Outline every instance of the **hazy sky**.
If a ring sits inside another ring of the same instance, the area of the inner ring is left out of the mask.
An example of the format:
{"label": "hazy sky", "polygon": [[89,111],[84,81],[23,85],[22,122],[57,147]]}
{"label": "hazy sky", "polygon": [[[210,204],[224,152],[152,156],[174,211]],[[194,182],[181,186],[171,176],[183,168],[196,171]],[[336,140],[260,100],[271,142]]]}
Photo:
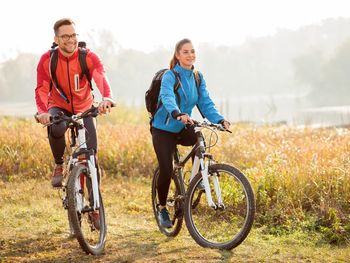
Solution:
{"label": "hazy sky", "polygon": [[53,39],[53,32],[52,28],[55,21],[63,17],[71,17],[76,22],[81,39],[102,29],[114,32],[117,40],[123,48],[131,48],[149,52],[159,47],[173,47],[176,41],[184,37],[188,37],[196,44],[205,42],[217,45],[238,45],[243,43],[246,38],[270,35],[274,34],[278,29],[290,29],[295,30],[306,24],[318,24],[327,18],[350,17],[350,1],[346,0],[217,0],[126,0],[62,0],[58,1],[36,0],[13,0],[2,2],[0,12],[0,60],[13,56],[19,52],[26,51],[40,54],[47,50]]}

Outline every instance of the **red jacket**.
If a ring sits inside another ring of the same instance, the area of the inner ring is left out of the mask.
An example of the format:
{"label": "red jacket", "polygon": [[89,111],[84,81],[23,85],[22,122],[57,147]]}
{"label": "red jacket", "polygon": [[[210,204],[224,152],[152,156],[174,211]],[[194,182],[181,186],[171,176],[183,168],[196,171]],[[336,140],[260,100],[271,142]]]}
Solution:
{"label": "red jacket", "polygon": [[[59,93],[53,85],[50,92],[50,84],[51,80],[49,71],[50,57],[50,51],[43,54],[37,67],[37,85],[35,91],[35,96],[38,113],[44,113],[53,107],[58,107],[66,110],[74,114],[82,112],[90,108],[93,103],[93,97],[89,82],[84,74],[79,81],[79,87],[77,90],[75,86],[74,76],[77,74],[82,75],[82,71],[79,63],[78,48],[71,57],[67,58],[58,50],[58,59],[56,72],[57,80],[65,94],[67,95],[69,102],[67,103],[65,99],[61,97]],[[87,48],[86,62],[90,73],[103,98],[107,98],[112,99],[112,93],[106,76],[104,67],[99,57],[94,53]]]}

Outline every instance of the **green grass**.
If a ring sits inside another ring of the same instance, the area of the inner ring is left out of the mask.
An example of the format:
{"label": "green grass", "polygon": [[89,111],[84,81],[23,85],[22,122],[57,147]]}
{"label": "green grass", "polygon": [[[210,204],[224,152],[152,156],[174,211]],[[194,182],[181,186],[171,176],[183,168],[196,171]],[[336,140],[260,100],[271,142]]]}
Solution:
{"label": "green grass", "polygon": [[12,182],[1,183],[0,204],[0,262],[151,262],[317,262],[346,262],[350,255],[350,248],[346,246],[332,246],[323,241],[319,234],[298,232],[288,235],[276,236],[265,233],[264,227],[254,227],[247,239],[239,246],[231,251],[224,251],[202,248],[191,238],[185,226],[181,230],[180,235],[174,238],[167,238],[159,232],[152,213],[150,192],[151,182],[149,178],[115,176],[114,178],[104,177],[102,182],[108,229],[105,253],[100,256],[85,255],[75,239],[68,239],[68,230],[66,212],[62,207],[58,191],[51,188],[49,180],[24,179],[19,176],[14,176]]}
{"label": "green grass", "polygon": [[[216,160],[232,164],[246,174],[254,189],[257,207],[255,226],[249,241],[252,246],[265,246],[260,253],[264,255],[271,252],[278,242],[285,240],[294,244],[290,247],[281,243],[279,250],[294,254],[293,249],[304,249],[300,242],[305,242],[306,246],[318,251],[317,246],[321,245],[320,259],[327,258],[324,251],[339,250],[337,253],[329,252],[332,257],[342,256],[350,239],[350,132],[346,129],[301,129],[284,126],[256,126],[252,124],[233,124],[231,134],[220,134],[218,145],[211,150]],[[53,163],[45,129],[31,119],[2,117],[0,121],[0,178],[1,188],[0,201],[2,230],[15,235],[12,240],[1,240],[0,246],[14,244],[24,235],[26,240],[31,239],[48,243],[52,233],[60,232],[62,239],[59,243],[64,242],[65,217],[61,213],[59,200],[51,195],[56,192],[48,188]],[[144,223],[152,226],[152,234],[147,236],[157,236],[159,232],[155,229],[149,205],[150,191],[146,189],[142,197],[129,197],[141,191],[135,185],[142,188],[145,181],[149,181],[156,164],[146,113],[141,109],[132,109],[118,106],[109,116],[103,116],[98,118],[99,162],[108,176],[105,183],[109,198],[116,198],[110,204],[118,203],[118,207],[109,212],[111,216],[117,208],[115,217],[125,221],[121,231],[130,231],[127,239],[138,241],[137,237],[133,238],[131,234],[136,235],[132,228],[136,228]],[[112,240],[122,237],[124,232],[118,232],[115,237],[112,232],[121,229],[117,219],[115,227],[112,220],[109,229]],[[43,216],[47,221],[43,229],[33,237],[29,236],[33,227],[43,223]],[[156,243],[155,253],[164,245],[160,234],[158,239],[152,241]],[[270,248],[265,240],[267,236],[270,241],[277,240]],[[9,187],[16,187],[10,196],[6,196],[6,191],[10,191]],[[118,187],[119,181],[123,182],[125,189]],[[183,238],[193,241],[186,233]],[[277,253],[273,258],[284,258]],[[174,246],[181,243],[178,238]],[[180,244],[176,249],[183,250]],[[241,251],[241,246],[234,251]],[[148,231],[146,226],[142,232]],[[193,250],[198,247],[194,243]],[[119,253],[116,248],[113,253]],[[182,153],[187,149],[181,148]],[[14,218],[13,211],[17,214]],[[151,240],[145,239],[146,243]]]}

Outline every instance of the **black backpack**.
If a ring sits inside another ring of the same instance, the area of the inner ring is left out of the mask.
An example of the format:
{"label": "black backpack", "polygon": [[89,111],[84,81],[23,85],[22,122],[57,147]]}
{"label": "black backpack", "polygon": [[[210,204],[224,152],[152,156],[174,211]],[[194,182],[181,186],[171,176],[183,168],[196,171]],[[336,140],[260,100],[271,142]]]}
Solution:
{"label": "black backpack", "polygon": [[[164,74],[168,69],[162,69],[157,72],[156,72],[154,77],[153,78],[150,86],[148,90],[146,91],[145,96],[145,102],[146,108],[150,116],[151,122],[150,120],[151,123],[155,114],[162,104],[161,100],[158,105],[158,99],[160,91],[161,84],[162,78]],[[180,105],[180,97],[178,93],[178,89],[180,85],[180,77],[179,73],[172,69],[171,70],[175,76],[174,92],[176,96],[177,100],[177,104]],[[201,83],[201,79],[198,71],[194,71],[195,80],[198,94],[199,96],[199,88]],[[198,110],[199,108],[197,104]]]}
{"label": "black backpack", "polygon": [[[69,100],[67,96],[59,84],[57,80],[56,71],[58,60],[58,46],[54,41],[53,43],[50,52],[50,61],[49,66],[51,79],[50,88],[50,93],[53,85],[62,97],[64,98],[67,103],[69,103]],[[82,42],[78,42],[79,56],[79,60],[80,66],[82,70],[82,75],[80,76],[80,80],[84,75],[86,76],[90,86],[90,87],[92,91],[92,86],[91,79],[89,71],[86,60],[86,53],[87,55],[86,46],[86,42],[80,41]]]}

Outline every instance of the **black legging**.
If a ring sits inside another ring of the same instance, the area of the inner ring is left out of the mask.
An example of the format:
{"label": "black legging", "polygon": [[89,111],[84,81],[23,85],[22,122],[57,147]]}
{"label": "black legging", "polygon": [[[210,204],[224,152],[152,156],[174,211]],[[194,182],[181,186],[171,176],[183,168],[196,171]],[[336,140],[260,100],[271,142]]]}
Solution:
{"label": "black legging", "polygon": [[177,133],[173,133],[158,129],[152,127],[152,139],[155,152],[156,153],[159,165],[160,173],[157,184],[157,189],[159,198],[159,202],[161,206],[165,206],[171,180],[171,177],[173,169],[173,159],[176,145],[179,144],[186,146],[193,146],[196,142],[196,136],[192,128],[184,128],[181,132]]}
{"label": "black legging", "polygon": [[[55,160],[55,164],[63,164],[64,160],[63,159],[64,152],[66,144],[65,143],[65,137],[64,135],[68,127],[65,122],[60,122],[62,123],[52,125],[48,127],[48,134],[50,146]],[[83,119],[86,130],[85,134],[87,141],[87,149],[94,149],[97,153],[97,138],[95,125],[92,117],[88,117]],[[72,114],[60,108],[55,107],[48,110],[51,115],[56,115],[62,111],[66,116],[71,116]]]}

